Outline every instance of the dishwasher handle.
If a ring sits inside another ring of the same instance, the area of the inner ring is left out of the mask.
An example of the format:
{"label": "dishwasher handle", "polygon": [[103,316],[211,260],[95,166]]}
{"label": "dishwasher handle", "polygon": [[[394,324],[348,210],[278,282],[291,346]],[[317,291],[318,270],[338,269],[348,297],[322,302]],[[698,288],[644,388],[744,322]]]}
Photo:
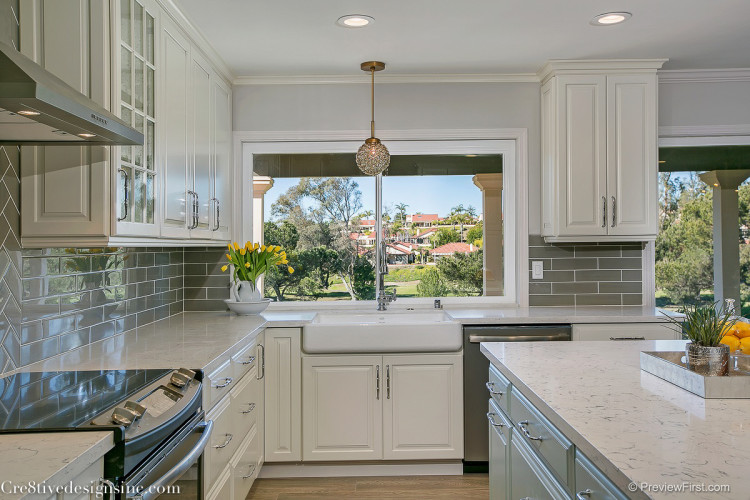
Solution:
{"label": "dishwasher handle", "polygon": [[561,332],[547,335],[535,335],[531,336],[523,335],[469,335],[468,339],[470,343],[475,344],[485,342],[526,342],[549,341],[567,341],[571,340],[570,333],[565,333]]}

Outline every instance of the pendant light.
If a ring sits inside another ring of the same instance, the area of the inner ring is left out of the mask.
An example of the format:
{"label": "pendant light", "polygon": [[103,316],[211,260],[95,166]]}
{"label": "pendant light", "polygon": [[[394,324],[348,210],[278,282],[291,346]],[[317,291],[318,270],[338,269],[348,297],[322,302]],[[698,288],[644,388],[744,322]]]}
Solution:
{"label": "pendant light", "polygon": [[376,71],[380,71],[385,69],[385,63],[376,61],[361,63],[361,70],[371,72],[371,137],[365,140],[364,144],[359,149],[356,156],[356,163],[359,169],[364,173],[368,175],[378,175],[387,169],[390,163],[390,155],[388,150],[375,135],[374,114],[374,75]]}

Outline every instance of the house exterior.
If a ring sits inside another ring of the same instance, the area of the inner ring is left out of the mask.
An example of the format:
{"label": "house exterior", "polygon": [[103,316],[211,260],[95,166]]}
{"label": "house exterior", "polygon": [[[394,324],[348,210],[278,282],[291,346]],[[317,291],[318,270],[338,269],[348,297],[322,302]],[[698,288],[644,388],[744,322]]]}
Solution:
{"label": "house exterior", "polygon": [[429,252],[435,262],[446,256],[451,256],[456,253],[472,253],[478,250],[478,248],[472,244],[467,243],[453,242],[437,247]]}
{"label": "house exterior", "polygon": [[422,228],[431,227],[437,224],[440,219],[438,214],[412,214],[406,216],[406,222],[414,227],[424,227]]}

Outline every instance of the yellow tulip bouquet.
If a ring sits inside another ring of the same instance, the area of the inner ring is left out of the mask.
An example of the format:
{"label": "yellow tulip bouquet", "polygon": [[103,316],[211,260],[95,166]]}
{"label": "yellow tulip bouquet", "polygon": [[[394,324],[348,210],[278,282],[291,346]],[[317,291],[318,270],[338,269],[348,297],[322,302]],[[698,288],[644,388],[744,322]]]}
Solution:
{"label": "yellow tulip bouquet", "polygon": [[[234,282],[247,282],[251,290],[255,291],[257,281],[271,266],[278,265],[287,265],[288,273],[294,273],[294,269],[288,265],[288,261],[286,253],[281,246],[277,246],[271,245],[267,246],[256,243],[247,242],[244,246],[240,246],[236,243],[228,245],[229,252],[226,256],[229,262],[233,266]],[[229,264],[221,267],[223,272],[228,271]]]}

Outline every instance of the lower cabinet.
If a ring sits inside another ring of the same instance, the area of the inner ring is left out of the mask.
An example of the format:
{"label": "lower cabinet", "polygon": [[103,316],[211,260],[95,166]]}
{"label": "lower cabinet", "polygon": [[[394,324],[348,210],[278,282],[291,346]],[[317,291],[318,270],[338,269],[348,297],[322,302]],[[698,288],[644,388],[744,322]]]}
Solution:
{"label": "lower cabinet", "polygon": [[504,384],[504,392],[511,392],[508,402],[509,412],[500,406],[494,396],[498,382],[506,380],[494,366],[490,366],[488,388],[490,395],[487,416],[490,431],[489,456],[490,500],[560,500],[572,498],[594,500],[627,500],[627,496],[579,450],[511,383]]}
{"label": "lower cabinet", "polygon": [[588,340],[617,341],[642,340],[678,340],[682,338],[682,333],[678,327],[668,322],[657,322],[653,323],[610,323],[576,324],[572,324],[572,341],[579,341]]}
{"label": "lower cabinet", "polygon": [[225,500],[235,498],[244,499],[258,474],[263,461],[264,445],[263,441],[264,425],[262,416],[264,409],[264,350],[261,336],[254,344],[242,350],[229,361],[224,362],[212,374],[220,372],[222,376],[218,377],[207,376],[203,382],[212,386],[206,388],[210,393],[219,390],[225,391],[216,404],[206,404],[206,419],[214,421],[214,430],[204,455],[204,492],[207,499]]}
{"label": "lower cabinet", "polygon": [[487,416],[488,420],[490,441],[489,446],[489,480],[490,498],[505,500],[510,493],[509,469],[510,439],[511,428],[502,411],[498,408],[493,400],[490,400]]}
{"label": "lower cabinet", "polygon": [[303,461],[369,460],[458,459],[463,457],[463,425],[462,354],[357,355],[313,356],[303,357],[302,364]]}

